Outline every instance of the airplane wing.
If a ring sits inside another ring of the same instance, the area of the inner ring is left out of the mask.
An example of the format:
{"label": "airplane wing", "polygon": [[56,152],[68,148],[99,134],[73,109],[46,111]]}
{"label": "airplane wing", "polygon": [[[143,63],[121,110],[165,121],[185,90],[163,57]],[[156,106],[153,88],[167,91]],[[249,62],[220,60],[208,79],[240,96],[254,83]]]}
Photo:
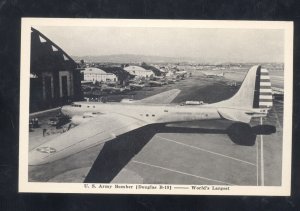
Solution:
{"label": "airplane wing", "polygon": [[60,135],[52,140],[41,145],[35,148],[29,152],[29,165],[39,165],[51,162],[74,154],[84,150],[116,138],[117,136],[136,129],[147,125],[147,123],[141,120],[119,114],[111,113],[109,114],[104,114],[97,116],[93,118],[89,121],[81,124],[74,128]]}
{"label": "airplane wing", "polygon": [[157,104],[155,103],[164,104],[168,104],[172,102],[177,96],[181,91],[182,90],[177,89],[174,89],[161,93],[145,98],[144,99],[135,101],[135,103],[143,103]]}

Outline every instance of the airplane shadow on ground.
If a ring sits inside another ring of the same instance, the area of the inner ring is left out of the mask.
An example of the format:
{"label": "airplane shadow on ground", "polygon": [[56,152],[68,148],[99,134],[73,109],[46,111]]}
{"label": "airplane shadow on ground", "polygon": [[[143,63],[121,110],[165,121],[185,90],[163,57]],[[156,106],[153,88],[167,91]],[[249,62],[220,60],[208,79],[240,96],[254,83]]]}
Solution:
{"label": "airplane shadow on ground", "polygon": [[110,141],[105,143],[102,149],[94,163],[90,171],[85,179],[85,182],[90,183],[96,182],[101,183],[109,183],[136,154],[140,152],[140,151],[152,138],[159,130],[158,125],[150,125],[130,132],[122,135]]}
{"label": "airplane shadow on ground", "polygon": [[269,125],[260,125],[252,127],[245,123],[235,122],[225,129],[215,129],[197,128],[171,127],[159,124],[146,126],[122,135],[110,141],[105,143],[102,149],[94,163],[84,182],[91,183],[110,183],[116,175],[120,172],[135,155],[139,153],[144,146],[149,142],[156,133],[196,133],[219,134],[227,134],[235,144],[247,146],[254,146],[257,135],[268,135],[276,132],[276,127]]}

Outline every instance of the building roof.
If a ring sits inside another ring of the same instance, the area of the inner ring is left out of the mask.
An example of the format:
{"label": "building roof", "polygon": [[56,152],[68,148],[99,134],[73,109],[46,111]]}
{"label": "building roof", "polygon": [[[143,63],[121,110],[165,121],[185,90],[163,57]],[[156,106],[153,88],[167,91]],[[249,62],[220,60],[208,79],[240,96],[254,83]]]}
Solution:
{"label": "building roof", "polygon": [[99,68],[91,67],[87,67],[89,68],[86,68],[82,71],[85,73],[101,74],[114,75],[113,73],[108,73],[103,70]]}
{"label": "building roof", "polygon": [[110,66],[98,66],[106,72],[108,73],[112,73],[116,75],[120,81],[132,78],[134,78],[134,75],[131,75],[129,72],[125,71],[124,70],[124,69],[120,67]]}
{"label": "building roof", "polygon": [[44,71],[50,71],[52,72],[62,70],[76,70],[77,65],[73,59],[63,50],[39,31],[31,27],[31,72],[32,72],[38,75]]}
{"label": "building roof", "polygon": [[157,76],[161,76],[162,71],[161,71],[157,68],[153,66],[149,65],[145,63],[142,63],[142,67],[147,70],[150,71],[151,71]]}
{"label": "building roof", "polygon": [[66,52],[53,42],[49,39],[43,34],[37,30],[32,27],[31,26],[31,31],[38,34],[41,42],[43,43],[48,42],[50,43],[48,44],[50,44],[53,51],[59,51],[61,52],[64,59],[65,60],[70,60],[74,62],[75,62]]}
{"label": "building roof", "polygon": [[149,72],[152,70],[147,70],[143,68],[144,67],[129,65],[131,66],[128,66],[124,67],[124,70],[129,71],[140,71]]}

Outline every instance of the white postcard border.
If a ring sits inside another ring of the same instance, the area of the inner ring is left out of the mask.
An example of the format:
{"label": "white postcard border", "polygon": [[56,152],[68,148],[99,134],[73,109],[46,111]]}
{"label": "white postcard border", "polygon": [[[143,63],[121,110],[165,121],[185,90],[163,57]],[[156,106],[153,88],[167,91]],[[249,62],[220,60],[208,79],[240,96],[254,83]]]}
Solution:
{"label": "white postcard border", "polygon": [[[120,194],[162,194],[197,195],[236,195],[279,196],[286,196],[290,195],[291,187],[291,166],[292,144],[292,112],[293,106],[292,102],[293,90],[293,22],[275,21],[210,21],[188,20],[137,20],[115,19],[80,19],[36,18],[22,18],[21,46],[20,99],[19,160],[19,192],[56,193],[97,193]],[[31,37],[30,39],[31,26],[75,26],[120,27],[164,27],[201,28],[260,29],[282,29],[285,31],[284,64],[284,102],[283,137],[282,182],[282,186],[235,186],[201,185],[140,184],[129,184],[127,189],[126,184],[72,183],[52,183],[28,182],[28,149],[29,133],[28,128],[29,112],[29,95],[30,55]],[[118,188],[114,185],[124,185],[124,188]],[[162,187],[167,187],[164,189],[159,189]]]}

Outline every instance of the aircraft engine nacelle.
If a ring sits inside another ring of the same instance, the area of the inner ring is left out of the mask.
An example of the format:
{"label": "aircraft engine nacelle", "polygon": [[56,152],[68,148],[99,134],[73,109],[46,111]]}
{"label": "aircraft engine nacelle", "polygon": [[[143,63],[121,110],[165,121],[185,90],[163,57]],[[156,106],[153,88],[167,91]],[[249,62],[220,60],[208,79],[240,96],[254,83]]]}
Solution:
{"label": "aircraft engine nacelle", "polygon": [[81,116],[79,115],[73,116],[71,120],[73,124],[78,125],[82,124],[83,123],[87,122],[93,118],[94,117],[98,115],[100,113],[85,113]]}

